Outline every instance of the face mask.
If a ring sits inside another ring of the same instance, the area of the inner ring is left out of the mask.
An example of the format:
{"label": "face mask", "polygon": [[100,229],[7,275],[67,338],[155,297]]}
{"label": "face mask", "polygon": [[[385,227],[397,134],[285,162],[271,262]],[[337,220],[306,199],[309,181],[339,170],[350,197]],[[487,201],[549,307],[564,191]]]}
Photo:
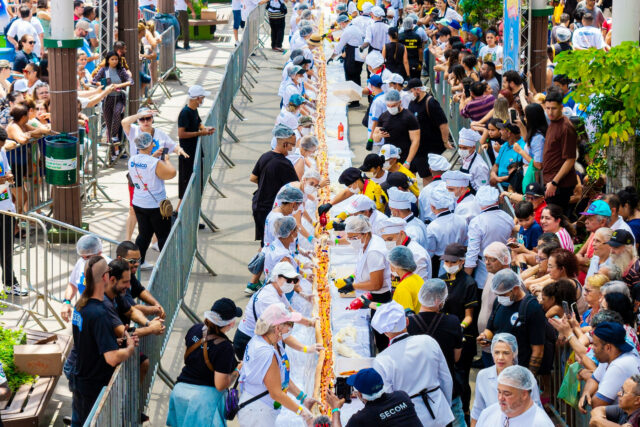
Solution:
{"label": "face mask", "polygon": [[392,115],[395,115],[399,113],[399,108],[397,107],[387,107],[387,111]]}
{"label": "face mask", "polygon": [[363,247],[364,246],[362,241],[359,239],[355,239],[353,240],[349,240],[349,243],[353,249],[357,252],[358,252],[362,251]]}
{"label": "face mask", "polygon": [[316,190],[316,189],[314,186],[310,185],[306,185],[304,188],[304,190],[305,194],[310,195],[314,194]]}
{"label": "face mask", "polygon": [[385,241],[385,245],[387,249],[387,250],[391,251],[390,250],[397,246],[397,243],[394,241]]}
{"label": "face mask", "polygon": [[449,274],[453,274],[457,273],[460,269],[460,265],[456,264],[456,265],[451,266],[444,264],[443,267],[445,271]]}
{"label": "face mask", "polygon": [[391,166],[389,161],[388,160],[384,162],[383,169],[388,170],[389,170]]}
{"label": "face mask", "polygon": [[285,280],[282,281],[284,282],[280,284],[280,288],[282,292],[286,294],[292,292],[294,288],[294,284],[293,283],[289,283]]}
{"label": "face mask", "polygon": [[302,127],[300,130],[300,132],[302,136],[306,136],[310,134],[311,130],[311,128],[306,127]]}
{"label": "face mask", "polygon": [[349,191],[353,194],[358,194],[360,193],[360,189],[358,187],[354,188],[352,187],[348,187]]}
{"label": "face mask", "polygon": [[412,92],[410,95],[410,100],[415,100],[416,98],[416,94]]}
{"label": "face mask", "polygon": [[372,179],[374,176],[374,174],[369,172],[364,172],[364,176],[368,179]]}
{"label": "face mask", "polygon": [[510,306],[515,302],[511,300],[509,296],[497,296],[498,303],[501,305],[506,306]]}
{"label": "face mask", "polygon": [[471,154],[471,151],[466,149],[459,149],[458,151],[461,157],[464,159],[468,158]]}

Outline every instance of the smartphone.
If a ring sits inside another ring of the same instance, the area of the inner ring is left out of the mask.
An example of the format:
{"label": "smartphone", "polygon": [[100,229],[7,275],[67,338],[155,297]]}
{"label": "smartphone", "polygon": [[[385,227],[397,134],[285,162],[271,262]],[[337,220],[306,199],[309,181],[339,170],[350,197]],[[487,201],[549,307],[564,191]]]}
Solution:
{"label": "smartphone", "polygon": [[510,119],[511,123],[515,123],[517,120],[517,113],[515,109],[511,108],[509,109]]}
{"label": "smartphone", "polygon": [[107,78],[102,78],[100,81],[103,91],[106,88],[107,84]]}
{"label": "smartphone", "polygon": [[571,305],[571,308],[574,314],[577,321],[580,321],[580,314],[577,307],[577,303],[575,302],[574,301]]}
{"label": "smartphone", "polygon": [[573,313],[571,310],[567,301],[562,301],[562,305],[564,313],[569,317],[570,317],[574,314]]}
{"label": "smartphone", "polygon": [[162,149],[161,160],[164,160],[167,153],[168,153],[168,149],[169,148],[165,147]]}
{"label": "smartphone", "polygon": [[512,248],[518,248],[519,246],[520,245],[516,242],[508,242],[506,245],[507,247]]}

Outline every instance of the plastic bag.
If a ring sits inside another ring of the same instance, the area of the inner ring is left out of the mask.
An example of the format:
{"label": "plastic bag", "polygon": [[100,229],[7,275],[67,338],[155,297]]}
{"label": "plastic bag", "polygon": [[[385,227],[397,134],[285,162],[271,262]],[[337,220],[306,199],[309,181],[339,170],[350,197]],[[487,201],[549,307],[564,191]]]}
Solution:
{"label": "plastic bag", "polygon": [[579,384],[578,373],[581,368],[579,362],[573,362],[567,369],[561,385],[559,389],[557,397],[564,400],[567,404],[576,409],[578,408],[579,396],[578,392]]}
{"label": "plastic bag", "polygon": [[536,182],[536,172],[540,170],[534,166],[534,163],[533,158],[529,163],[527,170],[523,178],[522,183],[522,194],[525,194],[527,188],[529,184]]}

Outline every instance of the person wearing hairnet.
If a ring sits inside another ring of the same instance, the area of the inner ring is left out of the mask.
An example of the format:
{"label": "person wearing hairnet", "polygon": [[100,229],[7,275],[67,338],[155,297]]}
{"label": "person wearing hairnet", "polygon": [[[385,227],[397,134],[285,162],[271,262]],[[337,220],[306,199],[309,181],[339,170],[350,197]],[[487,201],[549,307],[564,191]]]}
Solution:
{"label": "person wearing hairnet", "polygon": [[408,393],[414,403],[417,414],[424,426],[445,426],[455,419],[451,409],[453,380],[443,353],[437,341],[429,335],[408,335],[407,330],[408,321],[403,307],[394,301],[378,307],[371,321],[372,328],[379,333],[387,335],[389,342],[389,346],[378,354],[371,365],[382,377],[386,386],[386,391],[402,390]]}
{"label": "person wearing hairnet", "polygon": [[411,204],[416,202],[416,197],[411,193],[407,191],[402,191],[395,187],[391,187],[387,192],[389,196],[389,206],[392,216],[404,219],[407,224],[405,231],[411,238],[423,247],[427,248],[427,228],[423,222],[414,216],[411,210]]}
{"label": "person wearing hairnet", "polygon": [[537,386],[535,378],[527,369],[521,366],[511,366],[504,369],[497,378],[498,397],[497,402],[489,406],[481,413],[476,426],[481,427],[507,426],[512,427],[553,427],[554,424],[543,408],[535,404],[532,398],[532,389]]}
{"label": "person wearing hairnet", "polygon": [[[424,221],[427,224],[435,219],[435,215],[431,209],[431,193],[436,186],[442,182],[442,174],[450,169],[449,161],[444,157],[438,154],[432,153],[428,153],[428,164],[431,175],[431,182],[424,186],[421,191],[419,197],[420,219]],[[449,208],[454,209],[453,205]]]}
{"label": "person wearing hairnet", "polygon": [[[71,319],[71,315],[73,311],[73,307],[71,301],[77,293],[81,294],[85,288],[85,272],[86,262],[92,257],[98,255],[102,255],[102,244],[99,238],[92,234],[87,234],[79,238],[76,244],[76,249],[77,253],[80,257],[76,263],[69,277],[67,287],[64,294],[63,307],[61,310],[61,317],[68,323]],[[111,261],[109,257],[103,256],[108,264]]]}
{"label": "person wearing hairnet", "polygon": [[439,345],[442,352],[453,381],[452,392],[452,403],[451,408],[456,420],[453,425],[464,425],[464,411],[461,397],[464,385],[460,377],[455,374],[455,365],[460,358],[463,345],[463,335],[459,320],[455,315],[447,313],[444,309],[445,304],[448,299],[448,291],[446,283],[442,280],[437,278],[426,281],[419,291],[418,298],[421,305],[420,311],[414,316],[410,316],[407,329],[410,335],[427,335],[433,338]]}
{"label": "person wearing hairnet", "polygon": [[476,201],[469,186],[470,179],[470,175],[467,174],[460,171],[450,171],[445,172],[442,176],[442,178],[445,182],[448,190],[453,194],[456,199],[454,213],[457,215],[464,217],[467,223],[481,212],[480,207]]}
{"label": "person wearing hairnet", "polygon": [[349,198],[349,203],[345,210],[348,215],[353,216],[362,215],[367,217],[371,225],[372,232],[377,235],[380,235],[379,230],[381,223],[388,218],[385,214],[377,210],[373,201],[369,198],[361,194],[357,194]]}
{"label": "person wearing hairnet", "polygon": [[364,177],[361,170],[354,167],[350,167],[341,172],[338,182],[347,187],[331,199],[331,202],[318,206],[318,214],[321,215],[329,211],[333,205],[340,203],[355,194],[363,194],[372,200],[375,203],[377,211],[384,212],[387,206],[388,198],[381,186],[372,180]]}
{"label": "person wearing hairnet", "polygon": [[[307,70],[298,65],[293,65],[288,68],[287,77],[281,84],[278,91],[278,94],[281,98],[281,107],[289,104],[291,98],[295,95],[304,96],[305,90],[304,82],[303,81],[305,72]],[[304,114],[308,116],[309,112],[304,106],[299,110]]]}
{"label": "person wearing hairnet", "polygon": [[[234,350],[238,359],[242,360],[246,346],[253,335],[257,320],[268,306],[275,303],[281,303],[285,305],[289,311],[294,311],[286,295],[293,293],[295,288],[299,283],[301,276],[293,265],[288,262],[284,261],[278,263],[271,269],[271,273],[266,277],[267,284],[263,287],[250,298],[244,311],[244,316],[238,327],[233,340],[234,346]],[[292,336],[286,338],[287,344],[296,350],[306,352],[312,352],[316,351],[317,347],[313,345],[308,345],[305,351],[305,346]],[[298,313],[300,319],[299,323],[311,327],[315,327],[315,320],[303,317]]]}
{"label": "person wearing hairnet", "polygon": [[492,290],[497,296],[492,313],[490,317],[485,330],[478,336],[477,340],[482,346],[490,342],[494,335],[501,332],[511,333],[517,337],[519,352],[518,364],[528,368],[535,374],[539,373],[544,374],[548,372],[553,361],[553,354],[545,354],[545,345],[546,321],[545,314],[536,297],[525,293],[521,286],[521,281],[518,274],[509,269],[504,269],[494,275],[491,285]]}
{"label": "person wearing hairnet", "polygon": [[317,169],[317,164],[314,158],[317,152],[318,144],[317,138],[313,135],[308,135],[301,138],[297,141],[297,147],[293,150],[295,151],[287,156],[287,157],[294,165],[299,178],[301,178],[306,170],[311,169]]}
{"label": "person wearing hairnet", "polygon": [[[491,344],[491,354],[493,358],[494,365],[479,371],[476,378],[475,396],[470,415],[471,427],[475,427],[482,411],[486,408],[498,402],[498,377],[504,369],[517,364],[518,350],[518,346],[516,338],[512,334],[506,333],[498,333],[493,338]],[[532,385],[531,396],[535,404],[541,407],[539,387],[535,378],[532,378]]]}
{"label": "person wearing hairnet", "polygon": [[[399,35],[399,41],[406,46],[411,78],[421,78],[423,46],[423,38],[418,34],[414,28],[416,23],[413,18],[407,17],[402,24],[403,30]],[[402,12],[399,10],[400,16]]]}
{"label": "person wearing hairnet", "polygon": [[[384,240],[380,237],[372,233],[369,219],[362,215],[348,217],[345,221],[346,225],[345,230],[349,243],[356,252],[356,267],[354,275],[336,280],[335,284],[340,293],[346,294],[355,290],[357,298],[366,292],[372,293],[372,301],[376,303],[386,303],[391,301],[391,277],[389,262],[387,258],[387,250]],[[381,351],[389,344],[384,335],[374,334],[377,348]]]}
{"label": "person wearing hairnet", "polygon": [[[363,61],[360,55],[356,55],[356,50],[361,46],[364,41],[364,33],[360,27],[353,22],[349,22],[349,18],[343,15],[339,15],[336,22],[342,31],[339,42],[335,46],[334,51],[326,63],[330,63],[337,55],[343,55],[344,60],[343,63],[345,80],[353,82],[360,86],[361,84],[361,76]],[[351,107],[359,106],[359,101],[354,101],[350,103]]]}
{"label": "person wearing hairnet", "polygon": [[432,190],[429,197],[430,205],[429,207],[435,218],[427,225],[427,243],[425,248],[432,256],[432,271],[438,276],[444,272],[441,268],[441,257],[444,253],[445,248],[452,243],[459,243],[466,246],[467,240],[467,225],[466,221],[463,217],[453,214],[451,208],[454,202],[453,196],[446,188],[444,182],[440,181]]}
{"label": "person wearing hairnet", "polygon": [[381,223],[379,230],[379,234],[383,239],[388,250],[392,250],[395,246],[403,246],[408,248],[411,252],[416,266],[415,273],[421,277],[425,281],[429,280],[432,276],[431,265],[431,258],[426,250],[407,235],[405,231],[407,225],[405,220],[397,217],[391,217]]}
{"label": "person wearing hairnet", "polygon": [[482,186],[489,184],[489,167],[480,154],[476,150],[481,138],[479,133],[467,128],[462,128],[459,134],[459,147],[458,152],[462,160],[462,164],[460,172],[466,173],[470,175],[470,183],[474,193]]}
{"label": "person wearing hairnet", "polygon": [[264,255],[264,274],[268,277],[273,267],[278,263],[282,261],[288,262],[297,269],[298,263],[295,257],[296,240],[298,236],[298,230],[296,220],[291,216],[284,216],[278,218],[273,221],[273,228],[275,235],[275,239],[269,244],[262,248]]}
{"label": "person wearing hairnet", "polygon": [[[305,102],[305,98],[301,95],[296,93],[289,97],[289,102],[282,107],[276,119],[275,125],[281,123],[293,129],[297,129],[298,125],[298,119],[302,114],[307,115],[309,110],[301,111]],[[275,140],[272,140],[272,149],[274,148]]]}
{"label": "person wearing hairnet", "polygon": [[419,197],[420,191],[415,174],[400,163],[401,151],[400,149],[390,144],[386,144],[381,147],[379,155],[380,154],[385,160],[383,167],[386,170],[390,173],[399,172],[405,175],[410,185],[408,189],[415,197]]}
{"label": "person wearing hairnet", "polygon": [[486,266],[480,255],[487,246],[495,241],[499,242],[506,243],[513,233],[514,223],[513,218],[501,209],[498,204],[499,192],[496,188],[489,186],[481,186],[476,193],[476,200],[481,209],[481,213],[472,219],[469,223],[468,244],[467,255],[465,263],[465,270],[468,274],[473,275],[480,289],[484,289],[488,274]]}

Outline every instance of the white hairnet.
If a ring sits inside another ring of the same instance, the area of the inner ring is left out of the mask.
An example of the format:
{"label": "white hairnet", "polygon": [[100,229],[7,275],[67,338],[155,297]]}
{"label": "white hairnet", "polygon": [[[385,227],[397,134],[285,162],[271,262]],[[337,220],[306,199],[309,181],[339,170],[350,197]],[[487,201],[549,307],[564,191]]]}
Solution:
{"label": "white hairnet", "polygon": [[493,242],[486,247],[482,255],[490,257],[497,259],[500,264],[507,266],[511,264],[511,256],[509,248],[505,244],[495,241],[497,242]]}
{"label": "white hairnet", "polygon": [[102,245],[98,237],[94,235],[84,235],[77,240],[76,247],[78,255],[82,256],[97,255],[102,252]]}
{"label": "white hairnet", "polygon": [[516,388],[522,390],[532,390],[535,384],[535,379],[530,371],[526,368],[518,365],[514,365],[506,368],[502,371],[498,377],[498,383],[504,385]]}
{"label": "white hairnet", "polygon": [[393,89],[388,91],[385,95],[385,101],[388,102],[397,102],[401,100],[400,95],[400,93],[396,90]]}
{"label": "white hairnet", "polygon": [[290,236],[292,232],[297,226],[296,222],[294,217],[289,216],[286,216],[278,218],[274,221],[274,228],[276,236],[280,238],[285,238]]}
{"label": "white hairnet", "polygon": [[491,351],[493,354],[494,346],[498,343],[503,342],[509,346],[514,354],[514,361],[517,362],[518,347],[517,340],[513,334],[507,333],[497,333],[493,338],[491,344]]}
{"label": "white hairnet", "polygon": [[520,285],[520,278],[517,273],[509,269],[504,269],[499,271],[494,275],[492,283],[492,290],[495,294],[500,295],[504,294],[510,291],[516,287]]}
{"label": "white hairnet", "polygon": [[363,215],[352,216],[348,217],[345,221],[345,231],[348,233],[366,233],[371,232],[371,227],[369,219]]}
{"label": "white hairnet", "polygon": [[145,132],[141,132],[135,139],[134,142],[138,150],[142,150],[148,147],[153,144],[153,138],[149,133]]}
{"label": "white hairnet", "polygon": [[281,188],[276,197],[276,200],[286,203],[302,203],[304,199],[302,191],[296,188],[289,185],[286,185]]}
{"label": "white hairnet", "polygon": [[414,272],[417,267],[413,257],[413,254],[411,250],[404,246],[396,246],[389,252],[388,257],[389,262],[395,266],[402,269],[407,271]]}
{"label": "white hairnet", "polygon": [[273,128],[272,133],[275,138],[286,138],[290,137],[294,134],[294,130],[291,128],[283,124],[278,124]]}
{"label": "white hairnet", "polygon": [[443,304],[448,296],[448,291],[446,283],[442,279],[434,278],[426,281],[419,290],[418,299],[420,304],[426,307],[435,307]]}
{"label": "white hairnet", "polygon": [[307,168],[309,169],[306,169],[302,177],[302,179],[317,179],[319,182],[321,179],[320,173],[317,170],[312,168]]}
{"label": "white hairnet", "polygon": [[318,145],[318,141],[316,137],[311,135],[306,135],[308,136],[303,136],[300,140],[300,147],[305,150],[310,151],[317,149]]}

